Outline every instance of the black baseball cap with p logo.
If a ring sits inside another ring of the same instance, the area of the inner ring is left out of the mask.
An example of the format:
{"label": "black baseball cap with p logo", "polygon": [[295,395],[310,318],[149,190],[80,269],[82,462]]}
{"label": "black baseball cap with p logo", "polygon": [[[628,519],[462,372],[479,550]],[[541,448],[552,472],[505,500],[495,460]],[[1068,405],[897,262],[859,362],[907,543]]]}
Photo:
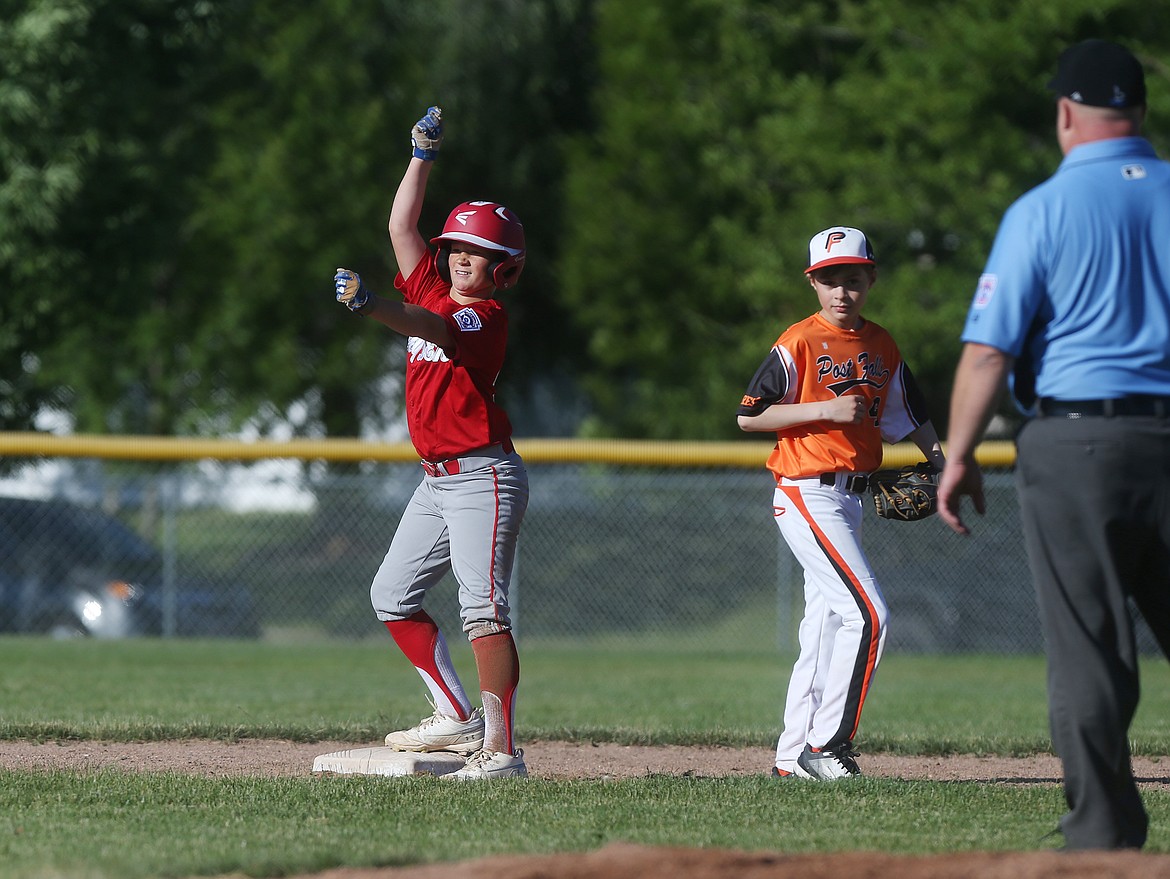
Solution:
{"label": "black baseball cap with p logo", "polygon": [[1146,87],[1142,65],[1130,51],[1115,43],[1098,39],[1090,39],[1068,47],[1059,57],[1057,73],[1048,84],[1048,88],[1073,101],[1087,106],[1121,108],[1141,106],[1146,103]]}

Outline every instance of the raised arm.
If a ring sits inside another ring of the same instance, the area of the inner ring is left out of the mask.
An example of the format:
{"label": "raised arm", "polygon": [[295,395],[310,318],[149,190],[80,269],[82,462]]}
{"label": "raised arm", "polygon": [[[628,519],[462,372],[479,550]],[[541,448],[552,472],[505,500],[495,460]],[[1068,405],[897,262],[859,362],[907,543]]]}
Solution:
{"label": "raised arm", "polygon": [[434,105],[413,127],[411,134],[413,154],[394,197],[388,225],[388,229],[398,268],[404,278],[409,277],[426,254],[427,245],[418,228],[429,175],[440,148],[443,136],[442,109]]}
{"label": "raised arm", "polygon": [[428,178],[433,163],[412,157],[396,192],[388,223],[389,235],[398,268],[404,278],[408,278],[427,253],[427,244],[420,232],[418,226]]}
{"label": "raised arm", "polygon": [[[427,114],[415,124],[412,130],[413,153],[394,198],[388,225],[389,234],[399,270],[405,279],[409,277],[427,254],[427,245],[418,228],[428,177],[442,140],[442,110],[436,106],[428,109]],[[352,310],[375,320],[404,335],[419,337],[447,349],[453,342],[450,330],[442,316],[420,306],[395,300],[388,300],[374,294],[365,287],[358,273],[348,269],[338,268],[335,274],[336,299]]]}

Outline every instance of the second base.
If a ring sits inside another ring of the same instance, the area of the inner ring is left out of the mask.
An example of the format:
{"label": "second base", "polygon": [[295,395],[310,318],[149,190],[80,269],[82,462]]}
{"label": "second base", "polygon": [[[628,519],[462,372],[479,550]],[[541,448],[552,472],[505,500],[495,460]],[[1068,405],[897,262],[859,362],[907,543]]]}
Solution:
{"label": "second base", "polygon": [[386,747],[373,747],[340,751],[321,755],[314,759],[313,772],[388,776],[443,775],[456,771],[465,765],[465,760],[457,754],[444,752],[421,753],[396,751]]}

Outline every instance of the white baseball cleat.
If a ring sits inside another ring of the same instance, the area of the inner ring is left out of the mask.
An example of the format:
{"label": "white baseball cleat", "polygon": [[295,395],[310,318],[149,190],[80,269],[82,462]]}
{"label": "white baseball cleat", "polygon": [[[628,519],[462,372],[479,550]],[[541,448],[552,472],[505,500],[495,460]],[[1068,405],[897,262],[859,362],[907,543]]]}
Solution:
{"label": "white baseball cleat", "polygon": [[483,746],[485,726],[481,709],[474,709],[470,717],[465,721],[443,715],[437,711],[412,728],[389,733],[385,739],[385,745],[397,751],[428,752],[449,751],[467,756],[481,750]]}
{"label": "white baseball cleat", "polygon": [[527,777],[527,769],[523,756],[523,751],[518,749],[514,754],[496,751],[480,750],[470,756],[463,768],[452,773],[442,775],[441,778],[450,778],[460,780],[485,780],[512,777]]}
{"label": "white baseball cleat", "polygon": [[853,750],[851,741],[829,748],[815,749],[807,745],[798,758],[796,772],[799,776],[820,781],[831,781],[844,778],[861,776],[861,772],[855,760],[857,753]]}

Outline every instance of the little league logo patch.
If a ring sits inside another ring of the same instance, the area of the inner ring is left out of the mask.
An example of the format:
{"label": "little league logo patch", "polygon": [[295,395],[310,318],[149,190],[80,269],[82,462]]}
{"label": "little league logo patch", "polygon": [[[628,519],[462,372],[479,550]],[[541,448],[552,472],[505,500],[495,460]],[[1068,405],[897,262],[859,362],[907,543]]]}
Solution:
{"label": "little league logo patch", "polygon": [[993,274],[984,274],[980,277],[973,303],[973,307],[977,309],[982,309],[987,307],[990,303],[993,297],[997,284],[997,276]]}
{"label": "little league logo patch", "polygon": [[461,332],[473,332],[478,331],[483,327],[479,316],[472,308],[468,307],[454,313],[453,317]]}

